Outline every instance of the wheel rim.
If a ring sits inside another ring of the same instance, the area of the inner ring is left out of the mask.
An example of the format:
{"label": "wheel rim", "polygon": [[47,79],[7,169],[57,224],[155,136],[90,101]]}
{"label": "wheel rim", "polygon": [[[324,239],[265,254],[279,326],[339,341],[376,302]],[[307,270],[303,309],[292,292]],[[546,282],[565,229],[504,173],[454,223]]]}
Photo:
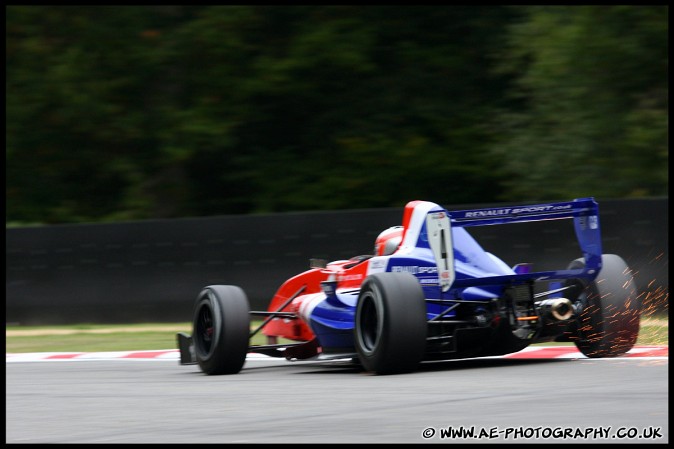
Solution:
{"label": "wheel rim", "polygon": [[634,278],[627,272],[628,268],[624,261],[615,255],[603,255],[603,261],[604,265],[596,280],[585,286],[575,302],[581,306],[580,314],[576,322],[576,345],[584,355],[594,358],[605,357],[613,357],[628,352],[634,345],[638,339],[640,307],[639,299],[634,288]]}
{"label": "wheel rim", "polygon": [[213,312],[208,303],[204,303],[200,308],[197,318],[194,332],[196,347],[200,354],[205,355],[210,354],[213,344],[214,328],[213,321]]}
{"label": "wheel rim", "polygon": [[379,311],[376,302],[376,298],[372,293],[368,292],[361,299],[362,304],[361,306],[359,320],[359,334],[360,346],[365,354],[371,354],[376,348],[380,338],[382,321],[379,316]]}

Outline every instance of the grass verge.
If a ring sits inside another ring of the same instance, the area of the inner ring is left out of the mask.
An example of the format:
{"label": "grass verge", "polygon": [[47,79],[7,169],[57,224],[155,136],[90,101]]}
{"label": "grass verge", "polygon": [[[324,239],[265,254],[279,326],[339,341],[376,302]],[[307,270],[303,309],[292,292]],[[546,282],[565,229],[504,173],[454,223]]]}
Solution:
{"label": "grass verge", "polygon": [[[53,352],[93,352],[177,349],[176,332],[191,332],[191,323],[144,323],[127,325],[101,325],[85,324],[65,326],[6,326],[6,353]],[[668,315],[642,316],[638,345],[668,345]],[[253,338],[253,344],[263,344],[265,337],[260,333]],[[257,327],[260,322],[253,322],[251,328]],[[551,343],[556,346],[561,343]]]}

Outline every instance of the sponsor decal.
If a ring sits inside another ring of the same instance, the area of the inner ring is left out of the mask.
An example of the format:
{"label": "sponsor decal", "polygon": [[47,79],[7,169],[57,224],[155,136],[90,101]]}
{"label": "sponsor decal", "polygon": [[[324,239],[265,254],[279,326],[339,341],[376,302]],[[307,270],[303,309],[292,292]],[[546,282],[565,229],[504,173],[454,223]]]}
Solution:
{"label": "sponsor decal", "polygon": [[581,230],[591,229],[593,230],[598,229],[599,225],[598,222],[598,218],[595,214],[591,216],[587,217],[586,216],[582,216],[578,217],[578,223],[580,227]]}
{"label": "sponsor decal", "polygon": [[438,272],[437,267],[433,266],[392,266],[391,269],[392,272],[408,272],[412,274],[434,274]]}
{"label": "sponsor decal", "polygon": [[505,209],[487,210],[481,211],[467,212],[465,215],[466,218],[478,218],[498,216],[506,215],[510,214],[511,208]]}
{"label": "sponsor decal", "polygon": [[552,206],[554,205],[529,206],[513,208],[490,209],[466,212],[465,215],[466,218],[486,218],[503,216],[543,212],[563,210],[567,210],[572,208],[572,205],[568,204],[569,205]]}
{"label": "sponsor decal", "polygon": [[367,263],[368,263],[367,271],[367,275],[386,271],[386,267],[387,267],[390,256],[380,256],[378,257],[374,257],[370,259]]}
{"label": "sponsor decal", "polygon": [[354,281],[360,280],[364,278],[362,274],[353,274],[351,275],[339,275],[338,280],[339,282]]}
{"label": "sponsor decal", "polygon": [[385,268],[387,263],[387,260],[379,259],[372,259],[369,264],[369,268],[373,269],[374,270],[379,270]]}
{"label": "sponsor decal", "polygon": [[598,227],[598,217],[595,215],[589,217],[589,225],[590,229],[597,229]]}
{"label": "sponsor decal", "polygon": [[418,279],[420,284],[427,285],[438,285],[438,279],[436,278],[421,278],[419,279]]}

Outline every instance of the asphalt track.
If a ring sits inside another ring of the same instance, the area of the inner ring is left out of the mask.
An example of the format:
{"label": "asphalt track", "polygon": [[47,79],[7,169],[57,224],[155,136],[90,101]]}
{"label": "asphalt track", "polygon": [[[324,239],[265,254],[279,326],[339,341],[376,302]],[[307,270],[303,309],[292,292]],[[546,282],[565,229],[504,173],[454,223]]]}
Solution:
{"label": "asphalt track", "polygon": [[[623,357],[614,359],[554,358],[490,358],[423,364],[416,373],[392,376],[370,376],[345,361],[321,362],[293,362],[263,358],[249,358],[240,374],[229,376],[204,376],[195,365],[180,366],[173,357],[62,360],[49,362],[10,361],[8,354],[6,366],[6,443],[417,443],[668,443],[668,357]],[[442,437],[449,428],[456,432],[476,432],[474,438]],[[635,438],[618,438],[632,433]]]}

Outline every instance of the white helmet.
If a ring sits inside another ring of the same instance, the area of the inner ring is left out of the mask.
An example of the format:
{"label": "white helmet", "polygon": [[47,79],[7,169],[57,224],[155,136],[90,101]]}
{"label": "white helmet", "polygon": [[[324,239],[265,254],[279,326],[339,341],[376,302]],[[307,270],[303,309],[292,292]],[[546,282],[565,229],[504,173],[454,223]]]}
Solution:
{"label": "white helmet", "polygon": [[403,226],[395,226],[387,229],[380,233],[375,242],[374,252],[376,256],[381,256],[390,255],[394,253],[402,242]]}

